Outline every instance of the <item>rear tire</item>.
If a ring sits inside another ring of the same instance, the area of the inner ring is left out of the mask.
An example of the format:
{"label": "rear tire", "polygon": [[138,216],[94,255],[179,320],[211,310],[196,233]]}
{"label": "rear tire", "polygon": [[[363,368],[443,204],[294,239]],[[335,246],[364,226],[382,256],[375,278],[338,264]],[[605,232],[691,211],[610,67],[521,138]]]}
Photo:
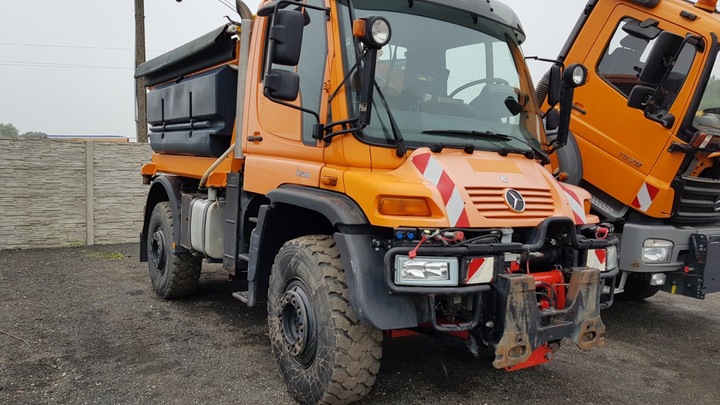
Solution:
{"label": "rear tire", "polygon": [[186,297],[194,294],[198,287],[201,270],[202,259],[193,255],[189,252],[175,252],[172,247],[175,229],[170,202],[159,202],[153,209],[149,223],[148,244],[148,261],[150,278],[154,289],[159,296],[166,299]]}
{"label": "rear tire", "polygon": [[627,301],[642,301],[655,295],[659,290],[659,286],[654,286],[650,285],[651,273],[629,273],[626,282],[623,293],[618,294],[618,298]]}
{"label": "rear tire", "polygon": [[305,236],[287,242],[276,256],[269,282],[268,313],[268,322],[272,351],[289,393],[299,402],[305,404],[333,404],[354,402],[362,398],[370,391],[380,367],[382,332],[362,322],[350,305],[345,277],[334,239],[330,236]]}

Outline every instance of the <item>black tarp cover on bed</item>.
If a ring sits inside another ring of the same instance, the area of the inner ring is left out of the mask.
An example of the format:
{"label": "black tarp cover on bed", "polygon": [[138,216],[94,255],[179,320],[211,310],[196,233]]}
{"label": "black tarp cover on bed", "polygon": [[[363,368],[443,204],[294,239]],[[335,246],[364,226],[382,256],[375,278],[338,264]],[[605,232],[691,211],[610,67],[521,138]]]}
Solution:
{"label": "black tarp cover on bed", "polygon": [[228,23],[188,43],[141,64],[137,69],[134,78],[145,77],[145,86],[152,86],[229,60],[235,58],[235,43],[231,34],[227,33]]}

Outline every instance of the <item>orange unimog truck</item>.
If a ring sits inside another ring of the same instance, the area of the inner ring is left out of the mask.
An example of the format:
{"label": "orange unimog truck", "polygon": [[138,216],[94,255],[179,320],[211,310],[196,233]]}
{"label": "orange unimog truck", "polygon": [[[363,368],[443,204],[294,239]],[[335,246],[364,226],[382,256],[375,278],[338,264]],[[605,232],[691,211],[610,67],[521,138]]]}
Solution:
{"label": "orange unimog truck", "polygon": [[577,90],[568,146],[558,151],[559,169],[568,174],[570,183],[580,185],[591,192],[593,209],[603,220],[613,224],[620,240],[618,296],[633,300],[647,299],[659,290],[702,299],[706,294],[720,290],[720,121],[720,71],[718,38],[720,15],[715,10],[717,1],[645,0],[590,0],[561,53],[560,59],[568,63],[582,63],[589,68],[588,84]]}
{"label": "orange unimog truck", "polygon": [[[264,2],[255,16],[238,0],[241,22],[232,22],[196,40],[140,66],[136,73],[148,85],[148,117],[153,157],[141,170],[150,186],[141,236],[141,260],[147,261],[153,287],[162,298],[186,297],[197,289],[202,261],[222,263],[239,287],[234,296],[250,306],[267,305],[269,334],[273,353],[290,394],[302,403],[347,403],[367,394],[379,369],[383,338],[419,332],[464,344],[474,353],[490,352],[495,367],[514,370],[547,362],[564,338],[584,349],[602,345],[606,336],[599,309],[612,303],[612,295],[603,295],[603,285],[617,275],[616,237],[590,213],[590,193],[557,182],[549,173],[545,134],[530,75],[519,47],[526,37],[514,11],[499,2],[428,0],[386,2],[373,0]],[[570,103],[574,87],[584,84],[585,67],[571,66],[550,87]],[[569,112],[558,120],[567,127]]]}

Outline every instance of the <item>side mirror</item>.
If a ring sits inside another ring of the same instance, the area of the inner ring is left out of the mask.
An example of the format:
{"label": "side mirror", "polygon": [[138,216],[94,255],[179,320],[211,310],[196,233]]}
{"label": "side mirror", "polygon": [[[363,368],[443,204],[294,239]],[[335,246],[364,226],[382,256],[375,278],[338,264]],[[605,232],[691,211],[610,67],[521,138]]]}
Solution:
{"label": "side mirror", "polygon": [[562,90],[561,71],[561,67],[557,64],[553,64],[549,72],[548,101],[549,106],[556,106],[560,101]]}
{"label": "side mirror", "polygon": [[655,89],[647,86],[637,85],[632,89],[628,98],[627,106],[638,109],[645,110],[655,92]]}
{"label": "side mirror", "polygon": [[264,79],[264,94],[271,99],[290,101],[296,100],[299,94],[299,75],[291,71],[273,68],[274,64],[289,66],[295,66],[299,63],[305,18],[302,12],[296,10],[276,9],[273,15],[273,22],[269,32],[269,42],[267,68]]}
{"label": "side mirror", "polygon": [[657,38],[652,50],[648,56],[646,63],[639,76],[639,81],[645,83],[655,86],[660,84],[660,83],[667,73],[673,67],[675,58],[683,44],[684,38],[664,30]]}
{"label": "side mirror", "polygon": [[276,69],[271,70],[271,72],[266,74],[264,80],[264,89],[265,95],[271,98],[286,101],[295,101],[299,94],[299,74],[291,71]]}
{"label": "side mirror", "polygon": [[557,139],[556,140],[557,148],[564,146],[567,142],[569,131],[569,126],[573,107],[574,89],[585,84],[587,80],[587,68],[581,64],[573,64],[566,67],[562,75],[562,79],[563,89],[560,104],[560,108]]}
{"label": "side mirror", "polygon": [[272,42],[269,49],[271,63],[292,66],[299,64],[304,27],[305,17],[301,11],[281,9],[274,14],[272,27],[270,29],[269,38]]}
{"label": "side mirror", "polygon": [[560,120],[560,116],[559,111],[555,108],[550,108],[545,116],[545,129],[549,131],[553,131],[558,129]]}

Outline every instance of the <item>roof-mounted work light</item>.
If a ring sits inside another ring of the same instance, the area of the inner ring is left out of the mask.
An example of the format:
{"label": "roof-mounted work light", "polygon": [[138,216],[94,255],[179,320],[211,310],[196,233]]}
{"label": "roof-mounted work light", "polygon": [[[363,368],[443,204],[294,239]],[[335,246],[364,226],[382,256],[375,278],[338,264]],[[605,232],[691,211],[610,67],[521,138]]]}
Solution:
{"label": "roof-mounted work light", "polygon": [[353,23],[353,35],[370,48],[379,49],[386,45],[389,41],[391,37],[391,30],[389,22],[384,17],[376,16],[356,19]]}

